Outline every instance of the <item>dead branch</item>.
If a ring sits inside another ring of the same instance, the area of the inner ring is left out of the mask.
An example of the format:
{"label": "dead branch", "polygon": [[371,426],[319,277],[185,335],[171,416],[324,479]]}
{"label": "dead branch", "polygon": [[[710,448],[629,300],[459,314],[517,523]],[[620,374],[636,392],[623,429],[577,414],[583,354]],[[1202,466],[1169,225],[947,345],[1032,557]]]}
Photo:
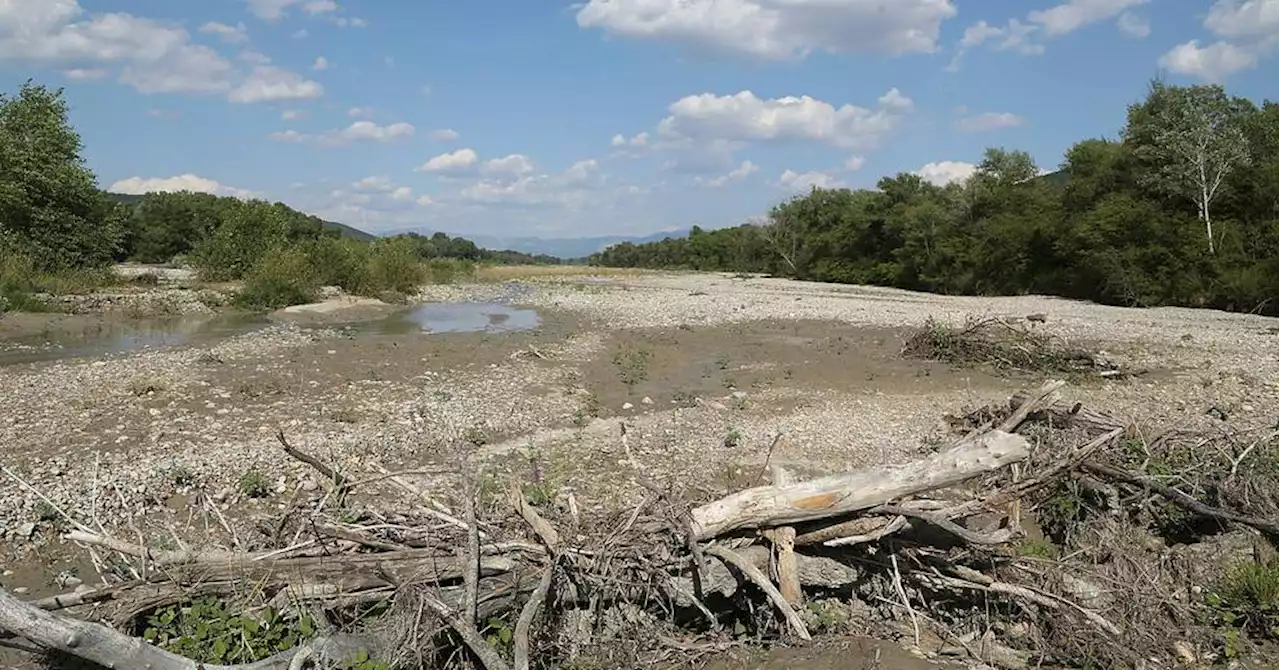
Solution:
{"label": "dead branch", "polygon": [[791,524],[849,514],[920,492],[950,486],[1026,458],[1029,453],[1029,444],[1021,436],[1001,431],[991,431],[974,438],[967,438],[951,449],[911,463],[895,466],[883,466],[811,480],[788,486],[765,486],[745,490],[692,510],[694,538],[707,540],[737,529]]}
{"label": "dead branch", "polygon": [[791,605],[773,585],[759,568],[733,551],[721,545],[713,545],[706,548],[705,553],[718,558],[735,567],[745,577],[759,588],[766,594],[779,610],[790,628],[801,639],[807,641],[811,640],[811,636],[805,625]]}
{"label": "dead branch", "polygon": [[1175,504],[1196,514],[1223,522],[1241,524],[1257,530],[1275,542],[1278,536],[1277,522],[1242,515],[1226,510],[1212,507],[1175,488],[1164,485],[1147,476],[1095,463],[1083,463],[1082,469],[1099,476],[1141,487],[1159,494]]}
{"label": "dead branch", "polygon": [[522,609],[518,618],[513,637],[514,653],[514,670],[530,670],[530,630],[539,610],[548,596],[553,581],[555,565],[551,564],[545,571],[540,579],[537,587]]}

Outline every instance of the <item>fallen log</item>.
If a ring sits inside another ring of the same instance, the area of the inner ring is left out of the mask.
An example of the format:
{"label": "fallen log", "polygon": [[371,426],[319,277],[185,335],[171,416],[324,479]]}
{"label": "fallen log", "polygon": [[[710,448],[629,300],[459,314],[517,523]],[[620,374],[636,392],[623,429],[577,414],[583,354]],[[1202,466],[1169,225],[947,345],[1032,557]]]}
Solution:
{"label": "fallen log", "polygon": [[54,650],[83,659],[107,668],[147,668],[151,670],[289,670],[294,657],[301,653],[308,653],[312,658],[336,664],[349,660],[363,649],[367,654],[376,648],[370,641],[354,636],[347,635],[316,639],[306,644],[253,663],[228,666],[201,663],[159,648],[144,641],[103,625],[74,619],[44,610],[15,598],[4,589],[0,589],[0,629],[31,641],[45,649]]}
{"label": "fallen log", "polygon": [[973,438],[967,438],[953,448],[914,462],[900,465],[889,465],[829,476],[785,486],[762,486],[748,489],[691,510],[693,536],[698,540],[705,541],[735,530],[785,525],[850,514],[884,504],[897,498],[957,484],[1027,458],[1030,452],[1028,441],[1015,434],[994,430]]}

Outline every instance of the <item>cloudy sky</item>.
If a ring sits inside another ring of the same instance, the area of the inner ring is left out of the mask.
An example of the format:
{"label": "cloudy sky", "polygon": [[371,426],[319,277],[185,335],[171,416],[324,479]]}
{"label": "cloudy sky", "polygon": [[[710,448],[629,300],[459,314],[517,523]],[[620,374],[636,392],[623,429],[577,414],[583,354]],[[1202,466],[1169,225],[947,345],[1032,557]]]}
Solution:
{"label": "cloudy sky", "polygon": [[811,185],[869,187],[882,175],[911,170],[938,182],[965,176],[987,145],[1024,149],[1051,170],[1074,140],[1117,134],[1127,104],[1140,98],[1148,80],[1160,74],[1173,83],[1218,82],[1253,100],[1277,97],[1277,0],[697,0],[460,0],[427,2],[404,0],[13,0],[0,2],[0,74],[8,91],[29,77],[64,88],[101,185],[125,192],[184,189],[268,198],[375,232],[415,227],[452,232],[554,236],[640,234],[698,224],[711,228],[736,223]]}

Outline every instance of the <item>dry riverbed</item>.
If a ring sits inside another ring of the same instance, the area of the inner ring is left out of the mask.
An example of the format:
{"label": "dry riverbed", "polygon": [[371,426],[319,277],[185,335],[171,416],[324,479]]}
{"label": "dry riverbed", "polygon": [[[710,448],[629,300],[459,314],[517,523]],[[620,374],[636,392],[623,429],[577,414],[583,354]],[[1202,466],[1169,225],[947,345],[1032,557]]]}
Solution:
{"label": "dry riverbed", "polygon": [[[902,339],[929,317],[960,324],[967,316],[1046,316],[1036,327],[1149,374],[1071,385],[1065,397],[1150,425],[1228,421],[1237,426],[1275,425],[1277,412],[1276,319],[1185,309],[1121,309],[1041,297],[953,298],[881,289],[709,275],[654,274],[602,279],[543,277],[520,283],[432,286],[416,297],[418,302],[502,300],[537,312],[541,321],[530,330],[422,334],[415,328],[367,328],[357,324],[271,321],[240,332],[187,340],[176,347],[0,366],[0,461],[9,471],[0,487],[1,584],[31,597],[96,579],[85,552],[60,542],[61,510],[89,526],[157,546],[225,544],[229,538],[198,493],[225,512],[239,539],[252,541],[252,515],[279,511],[295,490],[316,488],[315,472],[283,455],[275,433],[356,477],[375,475],[377,468],[450,471],[466,453],[491,475],[540,479],[558,496],[572,491],[585,512],[631,503],[644,490],[628,476],[620,424],[627,423],[627,448],[654,478],[705,499],[756,483],[766,458],[805,474],[907,460],[939,435],[943,416],[993,402],[1041,381],[1038,376],[901,359]],[[247,472],[262,475],[270,494],[250,500],[239,486]],[[421,475],[416,482],[428,488],[449,485],[447,476]],[[381,319],[385,308],[367,304]]]}

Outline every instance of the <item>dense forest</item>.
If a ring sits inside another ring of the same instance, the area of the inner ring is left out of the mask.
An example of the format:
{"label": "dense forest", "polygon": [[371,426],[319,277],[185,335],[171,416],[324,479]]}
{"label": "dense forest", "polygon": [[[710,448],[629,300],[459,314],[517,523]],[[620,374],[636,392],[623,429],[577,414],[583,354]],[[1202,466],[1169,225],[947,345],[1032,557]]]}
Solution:
{"label": "dense forest", "polygon": [[938,293],[987,295],[1041,293],[1129,306],[1178,305],[1277,314],[1277,144],[1278,116],[1275,102],[1257,105],[1214,86],[1179,87],[1154,82],[1144,100],[1130,106],[1119,139],[1087,139],[1070,147],[1058,171],[1044,177],[1028,153],[989,148],[975,174],[963,182],[938,187],[908,172],[881,179],[874,190],[816,189],[775,206],[763,221],[712,231],[695,228],[687,237],[645,244],[618,244],[592,257],[591,263],[606,266],[761,272],[807,280],[883,285]]}
{"label": "dense forest", "polygon": [[114,261],[131,260],[152,263],[182,261],[197,269],[202,279],[212,281],[245,280],[245,290],[239,294],[247,307],[275,307],[312,300],[321,285],[336,285],[355,294],[378,295],[409,292],[426,280],[445,279],[472,269],[474,263],[554,263],[557,259],[514,252],[483,250],[470,241],[440,233],[430,236],[410,234],[380,239],[293,209],[284,204],[188,192],[128,196],[103,192],[83,160],[81,139],[70,122],[63,91],[28,82],[14,95],[0,93],[0,310],[40,307],[31,294],[90,288],[113,280],[107,266]]}

